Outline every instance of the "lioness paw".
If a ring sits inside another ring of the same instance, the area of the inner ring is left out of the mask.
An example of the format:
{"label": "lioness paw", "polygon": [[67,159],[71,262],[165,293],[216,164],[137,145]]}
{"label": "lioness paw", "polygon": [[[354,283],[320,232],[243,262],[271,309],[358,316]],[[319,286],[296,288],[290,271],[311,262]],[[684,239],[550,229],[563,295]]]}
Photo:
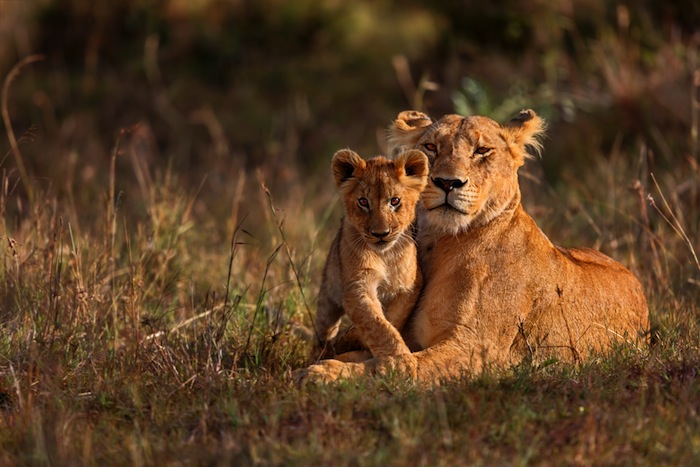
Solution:
{"label": "lioness paw", "polygon": [[296,370],[293,373],[294,382],[299,386],[311,383],[314,384],[326,384],[342,378],[348,378],[362,373],[362,368],[360,364],[347,363],[336,360],[324,360],[317,364],[311,365],[305,368]]}

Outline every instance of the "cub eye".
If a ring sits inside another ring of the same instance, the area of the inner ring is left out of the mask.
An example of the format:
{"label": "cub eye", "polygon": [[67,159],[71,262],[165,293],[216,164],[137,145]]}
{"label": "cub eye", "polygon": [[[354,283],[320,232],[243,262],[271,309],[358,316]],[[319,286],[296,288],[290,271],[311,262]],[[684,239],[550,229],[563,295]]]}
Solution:
{"label": "cub eye", "polygon": [[431,152],[436,152],[437,150],[437,146],[433,143],[427,143],[423,145],[425,149]]}
{"label": "cub eye", "polygon": [[401,202],[400,198],[396,197],[392,197],[390,201],[391,206],[395,207],[399,206]]}
{"label": "cub eye", "polygon": [[369,201],[365,198],[359,198],[358,201],[358,205],[364,208],[368,208],[369,206]]}
{"label": "cub eye", "polygon": [[475,149],[474,154],[483,155],[484,155],[491,151],[491,148],[486,147],[482,146]]}

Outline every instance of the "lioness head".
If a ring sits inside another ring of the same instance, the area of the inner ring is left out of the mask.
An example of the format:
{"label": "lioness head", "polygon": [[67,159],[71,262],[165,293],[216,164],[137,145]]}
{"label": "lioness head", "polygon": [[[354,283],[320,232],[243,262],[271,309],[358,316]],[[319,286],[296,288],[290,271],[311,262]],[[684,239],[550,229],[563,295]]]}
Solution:
{"label": "lioness head", "polygon": [[415,217],[415,207],[427,182],[428,168],[428,158],[419,150],[410,150],[401,154],[393,161],[380,156],[366,161],[353,151],[345,149],[337,152],[332,160],[332,169],[336,183],[344,202],[347,221],[359,232],[366,243],[377,250],[389,249],[411,224]]}
{"label": "lioness head", "polygon": [[541,145],[539,139],[544,132],[545,122],[531,110],[524,110],[507,124],[501,125],[487,117],[477,116],[464,117],[457,115],[446,115],[434,123],[426,114],[415,111],[401,112],[389,130],[389,141],[395,149],[415,148],[424,152],[429,157],[430,169],[429,181],[422,195],[421,226],[437,233],[456,234],[469,228],[486,224],[511,207],[516,207],[519,202],[519,192],[517,170],[529,156],[526,145],[539,152]]}

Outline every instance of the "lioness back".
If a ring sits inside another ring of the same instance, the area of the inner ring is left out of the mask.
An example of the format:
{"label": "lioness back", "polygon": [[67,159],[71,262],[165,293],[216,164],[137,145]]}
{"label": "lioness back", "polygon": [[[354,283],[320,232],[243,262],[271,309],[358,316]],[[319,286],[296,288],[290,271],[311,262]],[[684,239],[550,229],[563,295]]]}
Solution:
{"label": "lioness back", "polygon": [[417,298],[423,280],[417,265],[417,255],[412,226],[415,216],[415,208],[427,180],[428,166],[427,157],[420,151],[409,151],[392,160],[379,156],[366,161],[350,150],[341,150],[334,155],[332,166],[335,182],[343,199],[345,214],[330,250],[325,265],[318,302],[318,311],[315,322],[316,338],[311,360],[333,354],[333,349],[327,348],[338,332],[342,316],[347,313],[354,325],[353,331],[344,336],[345,347],[368,347],[374,356],[398,355],[409,352],[399,333]]}

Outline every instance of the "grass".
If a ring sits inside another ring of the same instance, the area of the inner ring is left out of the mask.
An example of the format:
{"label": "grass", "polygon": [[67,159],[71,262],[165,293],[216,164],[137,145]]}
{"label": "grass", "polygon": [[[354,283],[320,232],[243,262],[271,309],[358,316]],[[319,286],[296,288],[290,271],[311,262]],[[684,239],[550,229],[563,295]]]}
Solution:
{"label": "grass", "polygon": [[[37,30],[45,34],[47,60],[11,70],[3,85],[2,112],[9,150],[0,168],[0,465],[222,464],[377,465],[572,465],[629,464],[694,465],[700,461],[700,281],[697,255],[700,206],[698,199],[698,74],[695,47],[684,35],[692,20],[669,37],[651,20],[650,5],[633,11],[616,6],[617,23],[526,1],[521,15],[471,4],[453,13],[451,3],[437,2],[434,30],[404,45],[418,16],[430,23],[429,6],[418,3],[402,17],[400,33],[376,34],[372,12],[394,15],[391,1],[363,5],[352,17],[369,21],[362,37],[333,2],[308,26],[319,54],[309,52],[304,33],[272,67],[229,68],[223,38],[243,43],[278,32],[297,33],[294,18],[316,18],[311,1],[290,9],[284,22],[263,10],[272,0],[247,12],[237,29],[238,6],[215,15],[219,2],[201,2],[211,14],[192,17],[197,30],[181,36],[168,34],[171,18],[146,1],[123,6],[144,29],[122,31],[104,15],[98,25],[117,37],[82,52],[84,38],[54,27],[72,14],[52,2]],[[494,116],[531,105],[552,121],[543,159],[531,161],[520,171],[525,207],[556,244],[596,247],[628,266],[642,281],[650,307],[654,344],[646,350],[622,346],[575,367],[557,362],[489,371],[429,389],[391,375],[301,388],[292,383],[292,371],[304,364],[322,265],[340,215],[325,163],[332,151],[352,140],[374,148],[375,120],[384,123],[385,107],[397,114],[402,93],[417,105],[471,109]],[[210,35],[214,83],[191,78],[188,35]],[[483,17],[480,10],[525,31],[507,39],[486,21],[478,39],[461,22]],[[510,42],[520,46],[535,29],[539,36],[518,59],[505,53]],[[358,37],[377,47],[354,45],[341,55],[333,48]],[[430,44],[446,48],[433,57],[415,58]],[[260,45],[248,58],[267,57],[273,42]],[[283,76],[302,83],[278,83],[280,62],[291,64]],[[316,68],[321,79],[306,79],[294,70]],[[400,86],[391,75],[391,56],[404,48],[415,51],[392,59]],[[243,73],[228,89],[226,76]],[[339,72],[357,67],[366,75]],[[121,120],[142,122],[121,129]],[[477,46],[490,37],[486,54]],[[98,96],[105,109],[91,108]]]}
{"label": "grass", "polygon": [[[630,265],[646,284],[656,336],[653,348],[637,350],[624,346],[577,367],[551,362],[541,367],[522,366],[426,388],[392,377],[347,381],[328,386],[294,387],[290,372],[303,364],[307,345],[299,330],[309,325],[318,276],[333,226],[324,227],[328,213],[293,205],[288,212],[276,206],[273,193],[263,185],[245,196],[248,210],[264,211],[269,238],[259,242],[246,228],[246,219],[232,225],[228,239],[217,238],[211,215],[196,212],[197,193],[189,194],[173,175],[157,176],[139,192],[118,196],[116,174],[104,189],[101,213],[88,225],[74,206],[44,193],[21,217],[10,204],[15,198],[10,191],[2,197],[3,239],[0,373],[0,464],[338,464],[443,465],[468,464],[692,464],[700,460],[700,388],[695,381],[700,363],[700,324],[696,285],[682,279],[696,275],[687,237],[673,231],[684,228],[673,201],[655,203],[669,220],[667,224],[651,205],[643,215],[637,193],[623,180],[631,175],[619,167],[607,186],[568,192],[590,220],[560,228],[563,235],[582,238],[597,234],[601,246]],[[572,218],[567,203],[540,191],[527,209],[547,213],[542,223],[550,230]],[[289,216],[297,209],[317,227],[317,236]],[[602,163],[586,176],[598,180],[614,167]]]}
{"label": "grass", "polygon": [[368,380],[300,390],[290,386],[282,368],[231,373],[192,369],[193,359],[182,365],[187,349],[154,345],[143,360],[119,363],[113,371],[103,371],[99,388],[77,394],[60,386],[60,375],[44,373],[36,383],[37,397],[28,397],[16,415],[4,417],[2,443],[5,462],[40,463],[122,463],[321,464],[420,464],[505,463],[512,464],[580,463],[589,464],[630,463],[692,464],[698,457],[698,388],[694,383],[698,362],[697,352],[681,351],[673,357],[628,355],[622,350],[604,361],[580,368],[517,369],[503,376],[485,375],[472,380],[457,381],[427,392],[406,381]]}

